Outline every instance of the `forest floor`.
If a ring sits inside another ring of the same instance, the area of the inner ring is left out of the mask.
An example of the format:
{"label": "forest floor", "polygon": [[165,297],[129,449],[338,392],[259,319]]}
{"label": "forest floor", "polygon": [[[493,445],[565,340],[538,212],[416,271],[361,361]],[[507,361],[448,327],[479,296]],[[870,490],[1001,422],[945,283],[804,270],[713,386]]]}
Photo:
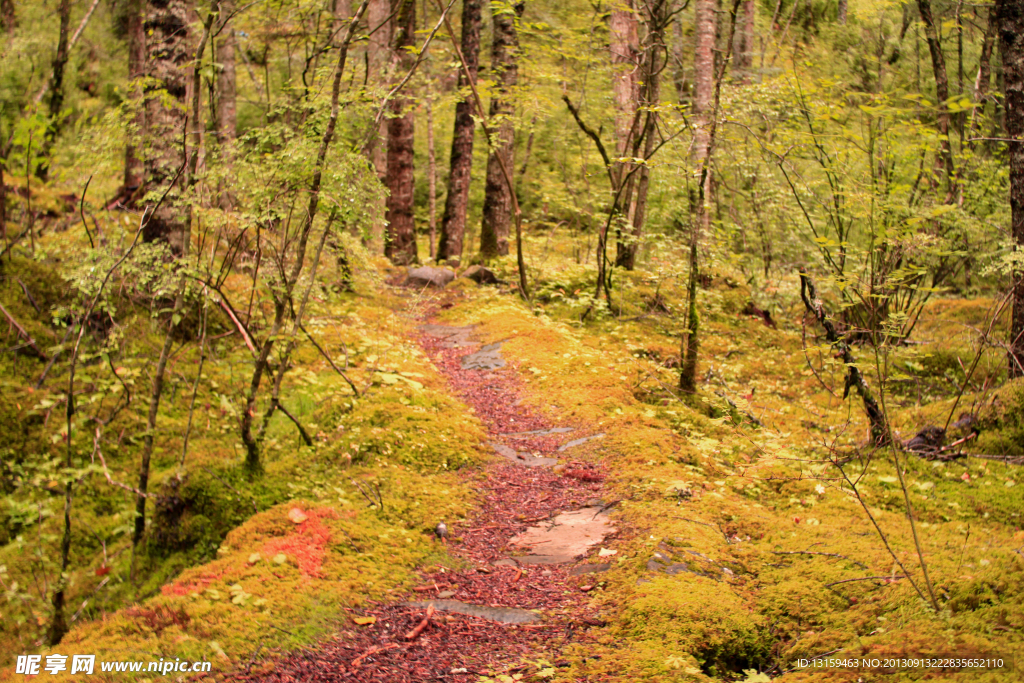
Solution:
{"label": "forest floor", "polygon": [[[491,446],[502,453],[481,470],[464,474],[478,487],[476,513],[460,524],[447,524],[447,537],[437,542],[449,545],[450,565],[419,573],[419,583],[406,601],[376,602],[351,611],[352,623],[331,640],[260,666],[260,671],[240,672],[228,680],[276,682],[337,680],[407,682],[433,680],[477,680],[481,677],[535,673],[566,665],[560,654],[566,643],[582,639],[590,627],[606,624],[585,594],[593,589],[595,572],[607,571],[609,564],[578,559],[578,551],[597,557],[603,540],[615,535],[605,511],[614,506],[603,486],[603,466],[593,459],[578,459],[594,429],[584,425],[554,425],[524,405],[518,366],[501,358],[499,344],[484,345],[473,337],[472,328],[427,324],[419,327],[418,342],[447,380],[453,394],[484,422]],[[546,537],[533,541],[523,535],[531,532]],[[441,300],[434,305],[452,307]]]}

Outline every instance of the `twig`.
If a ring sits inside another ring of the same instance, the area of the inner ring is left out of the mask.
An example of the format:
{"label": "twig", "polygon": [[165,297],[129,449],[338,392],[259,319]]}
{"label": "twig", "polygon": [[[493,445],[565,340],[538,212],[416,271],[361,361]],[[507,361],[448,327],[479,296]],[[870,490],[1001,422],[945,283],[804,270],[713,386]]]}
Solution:
{"label": "twig", "polygon": [[28,333],[7,310],[0,303],[0,312],[2,312],[9,322],[17,331],[19,336],[23,338],[27,342],[27,346],[32,349],[35,356],[42,360],[47,360],[46,355],[39,349],[34,340]]}
{"label": "twig", "polygon": [[864,569],[868,569],[866,565],[860,562],[854,560],[844,555],[832,553],[828,553],[807,551],[770,551],[771,554],[782,555],[813,555],[831,557],[847,560],[856,565]]}
{"label": "twig", "polygon": [[417,626],[405,635],[405,640],[411,640],[419,636],[426,628],[435,612],[434,603],[430,603],[427,608],[425,616]]}
{"label": "twig", "polygon": [[329,355],[315,340],[303,325],[299,324],[299,329],[305,334],[307,338],[322,355],[336,373],[340,375],[349,385],[356,397],[360,396],[358,389],[342,370],[338,368]]}
{"label": "twig", "polygon": [[222,297],[218,302],[235,325],[242,337],[246,345],[254,356],[256,353],[256,349],[248,333],[245,328],[238,319],[233,311]]}
{"label": "twig", "polygon": [[893,576],[876,576],[847,579],[825,584],[825,587],[831,587],[837,585],[851,582],[855,582],[871,580],[898,580],[907,577],[903,575],[895,575]]}
{"label": "twig", "polygon": [[391,643],[383,646],[375,646],[370,648],[351,663],[350,668],[353,669],[357,668],[361,665],[363,660],[370,656],[384,651],[401,647],[398,643]]}

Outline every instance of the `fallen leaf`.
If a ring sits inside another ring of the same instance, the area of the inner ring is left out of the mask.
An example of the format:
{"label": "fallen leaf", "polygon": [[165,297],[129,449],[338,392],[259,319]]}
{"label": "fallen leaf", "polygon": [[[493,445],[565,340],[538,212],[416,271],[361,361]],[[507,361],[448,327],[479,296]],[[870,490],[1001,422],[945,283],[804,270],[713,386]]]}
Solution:
{"label": "fallen leaf", "polygon": [[602,548],[597,555],[600,557],[606,557],[611,556],[617,554],[618,551],[613,549]]}
{"label": "fallen leaf", "polygon": [[289,511],[288,516],[289,520],[296,524],[299,524],[306,521],[308,518],[306,514],[302,510],[298,508],[293,508]]}
{"label": "fallen leaf", "polygon": [[370,625],[376,623],[376,617],[372,616],[368,616],[364,617],[354,617],[353,622],[358,625]]}

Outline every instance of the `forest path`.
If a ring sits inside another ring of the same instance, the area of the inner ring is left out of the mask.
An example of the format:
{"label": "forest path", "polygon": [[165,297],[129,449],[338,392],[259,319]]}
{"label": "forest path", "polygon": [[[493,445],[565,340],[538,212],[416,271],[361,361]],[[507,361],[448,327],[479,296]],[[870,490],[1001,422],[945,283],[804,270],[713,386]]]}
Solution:
{"label": "forest path", "polygon": [[[332,640],[280,660],[272,673],[239,677],[245,681],[478,681],[481,677],[514,676],[559,666],[562,650],[590,627],[604,623],[588,598],[596,573],[609,569],[600,559],[599,543],[616,533],[606,511],[615,503],[605,499],[602,465],[572,458],[586,443],[603,435],[583,425],[553,427],[523,405],[524,390],[514,361],[501,358],[500,342],[483,345],[473,335],[473,327],[451,327],[429,323],[419,326],[417,341],[448,381],[449,389],[483,421],[497,457],[465,475],[479,491],[478,508],[465,521],[439,520],[447,523],[449,562],[421,570],[420,583],[406,601],[371,604],[352,615],[374,623],[345,627]],[[598,558],[593,562],[580,558],[587,555]]]}

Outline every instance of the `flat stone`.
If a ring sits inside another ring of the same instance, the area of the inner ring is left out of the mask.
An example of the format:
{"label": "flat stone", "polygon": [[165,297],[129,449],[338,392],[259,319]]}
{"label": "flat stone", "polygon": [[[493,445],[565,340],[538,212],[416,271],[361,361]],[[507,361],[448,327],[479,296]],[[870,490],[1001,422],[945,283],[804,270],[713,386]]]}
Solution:
{"label": "flat stone", "polygon": [[457,591],[451,590],[445,590],[447,591],[442,591],[438,593],[438,598],[443,599],[454,597]]}
{"label": "flat stone", "polygon": [[578,565],[570,569],[568,573],[573,576],[591,573],[600,573],[608,571],[610,568],[610,564],[606,563],[600,564],[584,564]]}
{"label": "flat stone", "polygon": [[441,345],[444,348],[462,348],[476,345],[476,342],[471,339],[475,326],[469,326],[459,327],[431,324],[419,325],[418,329],[428,335],[444,340]]}
{"label": "flat stone", "polygon": [[500,348],[503,342],[495,342],[483,346],[477,351],[462,358],[461,363],[462,369],[490,370],[502,367],[506,365],[506,361],[500,357]]}
{"label": "flat stone", "polygon": [[536,467],[553,466],[558,463],[557,459],[537,456],[533,456],[532,454],[520,453],[510,447],[494,442],[489,443],[494,448],[495,453],[517,464],[529,467]]}
{"label": "flat stone", "polygon": [[560,514],[541,526],[531,527],[511,540],[510,545],[532,549],[533,553],[517,558],[525,564],[558,564],[567,563],[584,554],[591,547],[599,543],[614,530],[610,517],[598,507],[589,507],[578,510]]}
{"label": "flat stone", "polygon": [[604,438],[605,434],[603,432],[595,435],[579,438],[566,443],[559,447],[557,451],[562,452],[570,448],[581,445],[593,440]]}
{"label": "flat stone", "polygon": [[407,275],[406,284],[416,286],[430,286],[442,288],[454,280],[455,275],[450,269],[428,266],[421,266],[410,270]]}
{"label": "flat stone", "polygon": [[515,608],[493,607],[469,604],[454,600],[435,600],[431,601],[418,601],[404,603],[408,606],[425,608],[432,603],[436,610],[451,612],[508,624],[529,623],[539,621],[540,617],[536,613],[526,610]]}
{"label": "flat stone", "polygon": [[499,284],[499,280],[493,271],[481,265],[473,265],[466,269],[460,276],[465,277],[479,284]]}
{"label": "flat stone", "polygon": [[502,558],[492,563],[492,566],[500,566],[517,567],[520,565],[516,561],[508,558]]}
{"label": "flat stone", "polygon": [[575,430],[574,428],[564,427],[557,427],[548,429],[503,434],[503,436],[515,437],[542,436],[556,434],[569,433]]}

